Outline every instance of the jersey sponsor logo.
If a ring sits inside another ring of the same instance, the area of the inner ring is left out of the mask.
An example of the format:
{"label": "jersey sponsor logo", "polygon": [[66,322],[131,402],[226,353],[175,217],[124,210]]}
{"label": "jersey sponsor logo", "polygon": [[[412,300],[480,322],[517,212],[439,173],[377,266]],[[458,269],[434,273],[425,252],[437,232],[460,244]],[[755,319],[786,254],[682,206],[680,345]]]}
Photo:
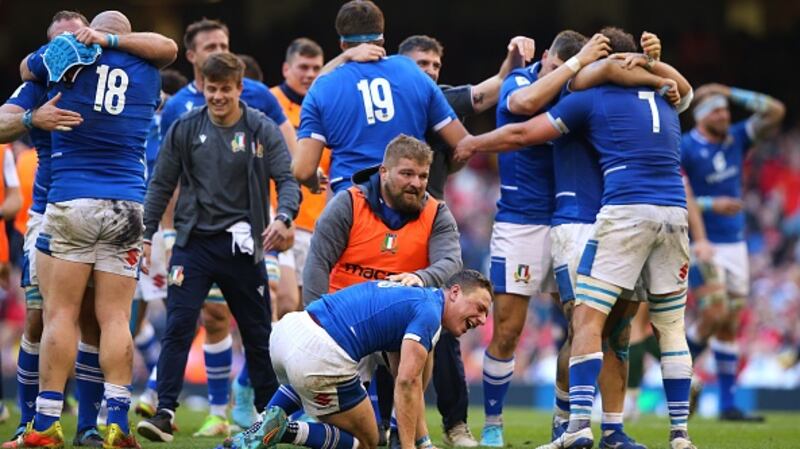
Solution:
{"label": "jersey sponsor logo", "polygon": [[184,279],[184,267],[179,265],[175,265],[171,267],[168,279],[168,285],[181,286]]}
{"label": "jersey sponsor logo", "polygon": [[397,249],[397,237],[398,237],[396,233],[386,233],[383,241],[381,247],[381,253],[389,252],[396,255]]}
{"label": "jersey sponsor logo", "polygon": [[135,248],[134,248],[127,251],[126,254],[125,260],[128,264],[128,265],[132,267],[137,265],[139,261],[139,249]]}
{"label": "jersey sponsor logo", "polygon": [[397,272],[388,271],[370,267],[365,267],[358,264],[350,263],[345,263],[344,268],[345,272],[351,273],[366,279],[375,280],[382,280],[391,275],[398,274]]}
{"label": "jersey sponsor logo", "polygon": [[232,152],[237,153],[235,152],[245,151],[246,147],[245,132],[235,132],[234,138],[231,142],[231,146]]}
{"label": "jersey sponsor logo", "polygon": [[188,101],[185,103],[185,107],[187,111],[191,111],[194,107],[194,103],[192,101]]}
{"label": "jersey sponsor logo", "polygon": [[685,281],[687,277],[689,269],[689,265],[688,263],[684,263],[681,267],[679,271],[679,278],[681,281]]}
{"label": "jersey sponsor logo", "polygon": [[528,79],[522,76],[515,76],[515,81],[517,85],[517,86],[521,87],[522,86],[530,85],[531,83]]}
{"label": "jersey sponsor logo", "polygon": [[203,143],[206,141],[207,137],[205,134],[200,134],[199,137],[200,142]]}
{"label": "jersey sponsor logo", "polygon": [[514,273],[514,278],[515,282],[529,284],[531,277],[530,270],[530,266],[526,264],[518,264],[515,272]]}
{"label": "jersey sponsor logo", "polygon": [[326,393],[319,393],[314,396],[314,402],[319,405],[323,407],[326,407],[330,405],[333,401],[333,400],[330,394]]}

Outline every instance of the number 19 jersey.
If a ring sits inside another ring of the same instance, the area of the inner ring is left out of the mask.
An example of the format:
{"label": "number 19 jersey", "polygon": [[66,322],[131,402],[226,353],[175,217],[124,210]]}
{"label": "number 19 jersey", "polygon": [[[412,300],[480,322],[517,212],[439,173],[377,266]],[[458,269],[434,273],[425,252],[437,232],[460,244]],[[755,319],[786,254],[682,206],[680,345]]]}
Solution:
{"label": "number 19 jersey", "polygon": [[380,164],[387,144],[400,133],[423,140],[428,129],[437,131],[456,119],[456,115],[437,86],[430,77],[420,70],[414,61],[404,56],[390,56],[379,61],[366,63],[348,62],[330,73],[317,79],[303,101],[298,139],[311,138],[325,143],[331,150],[330,182],[333,190],[337,192],[351,185],[350,178],[355,171]]}

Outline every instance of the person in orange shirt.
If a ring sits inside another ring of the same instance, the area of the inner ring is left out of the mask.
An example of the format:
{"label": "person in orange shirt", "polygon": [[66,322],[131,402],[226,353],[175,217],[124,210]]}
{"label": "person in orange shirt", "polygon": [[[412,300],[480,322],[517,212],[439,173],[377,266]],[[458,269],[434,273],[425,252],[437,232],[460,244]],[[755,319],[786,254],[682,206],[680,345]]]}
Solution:
{"label": "person in orange shirt", "polygon": [[[299,213],[295,220],[295,242],[292,250],[280,258],[281,276],[278,291],[278,317],[292,311],[298,310],[302,293],[303,279],[303,271],[316,221],[325,207],[327,196],[325,191],[313,192],[307,187],[301,185],[302,193],[302,201]],[[310,39],[301,37],[293,40],[287,48],[285,60],[282,67],[284,82],[269,89],[277,99],[288,119],[295,128],[299,127],[302,102],[310,87],[321,71],[324,61],[323,51],[317,43]],[[327,173],[330,162],[330,150],[324,149],[318,172],[324,177]]]}
{"label": "person in orange shirt", "polygon": [[22,200],[21,207],[14,220],[14,227],[23,237],[27,230],[27,223],[29,216],[28,212],[33,202],[33,192],[34,180],[38,164],[38,158],[35,149],[20,140],[13,145],[17,146],[16,161],[16,169],[20,183],[20,192]]}

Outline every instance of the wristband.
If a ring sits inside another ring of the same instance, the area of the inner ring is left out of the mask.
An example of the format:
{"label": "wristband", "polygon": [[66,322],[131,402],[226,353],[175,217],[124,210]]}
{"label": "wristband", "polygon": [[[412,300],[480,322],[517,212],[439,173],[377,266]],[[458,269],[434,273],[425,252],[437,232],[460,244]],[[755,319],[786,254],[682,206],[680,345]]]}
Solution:
{"label": "wristband", "polygon": [[22,118],[22,123],[26,129],[31,130],[34,126],[33,127],[32,117],[33,111],[32,109],[28,109],[23,113]]}
{"label": "wristband", "polygon": [[107,44],[109,48],[114,48],[118,47],[119,43],[119,39],[118,35],[112,34],[108,34],[107,37]]}
{"label": "wristband", "polygon": [[565,62],[565,65],[569,68],[575,73],[576,73],[580,70],[582,66],[580,62],[576,56],[573,56]]}
{"label": "wristband", "polygon": [[696,198],[696,201],[701,211],[708,211],[712,209],[713,205],[713,197],[707,196],[701,196]]}
{"label": "wristband", "polygon": [[730,90],[730,97],[732,101],[752,111],[759,112],[763,112],[767,106],[767,102],[766,100],[767,96],[753,91],[732,87]]}
{"label": "wristband", "polygon": [[177,235],[176,230],[172,229],[166,229],[162,231],[162,236],[164,244],[165,249],[169,251],[174,247]]}

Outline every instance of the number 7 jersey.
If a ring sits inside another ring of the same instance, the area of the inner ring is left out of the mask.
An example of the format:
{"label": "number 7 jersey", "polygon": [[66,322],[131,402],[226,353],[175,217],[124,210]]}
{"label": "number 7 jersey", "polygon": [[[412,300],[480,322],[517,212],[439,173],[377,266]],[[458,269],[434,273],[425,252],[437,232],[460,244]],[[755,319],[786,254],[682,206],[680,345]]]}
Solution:
{"label": "number 7 jersey", "polygon": [[331,186],[337,192],[351,185],[350,178],[356,171],[381,163],[386,145],[400,133],[424,140],[426,130],[438,131],[457,118],[441,91],[429,76],[420,70],[414,61],[404,56],[391,56],[376,62],[359,63],[350,61],[316,80],[303,101],[298,139],[311,138],[322,142],[332,149],[330,174]]}
{"label": "number 7 jersey", "polygon": [[[70,132],[52,132],[52,179],[48,196],[50,203],[82,198],[125,200],[143,202],[145,191],[145,142],[160,95],[160,76],[157,68],[142,59],[120,51],[106,49],[94,64],[80,68],[72,81],[63,80],[51,86],[49,97],[59,92],[63,95],[56,106],[80,113],[84,122]],[[39,50],[29,58],[28,66],[38,79],[47,79],[47,71]]]}

